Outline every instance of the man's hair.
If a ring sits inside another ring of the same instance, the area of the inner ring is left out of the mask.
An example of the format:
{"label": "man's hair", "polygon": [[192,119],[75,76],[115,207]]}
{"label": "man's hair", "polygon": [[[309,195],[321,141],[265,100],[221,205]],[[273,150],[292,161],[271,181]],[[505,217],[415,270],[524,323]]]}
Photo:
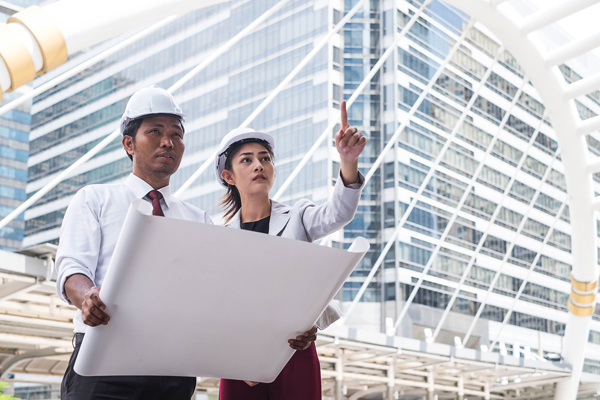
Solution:
{"label": "man's hair", "polygon": [[[139,129],[145,118],[148,118],[164,116],[172,117],[177,118],[181,126],[183,133],[185,130],[181,118],[175,115],[169,114],[157,114],[149,116],[138,118],[130,121],[126,126],[123,132],[123,136],[128,136],[132,137],[133,144],[135,142],[135,138],[136,134]],[[133,157],[125,150],[128,157],[133,161]]]}

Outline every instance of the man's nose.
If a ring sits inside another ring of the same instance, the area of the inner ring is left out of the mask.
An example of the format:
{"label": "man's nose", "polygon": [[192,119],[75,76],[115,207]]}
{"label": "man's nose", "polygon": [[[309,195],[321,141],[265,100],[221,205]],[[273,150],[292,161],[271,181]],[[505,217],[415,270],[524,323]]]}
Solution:
{"label": "man's nose", "polygon": [[161,147],[172,148],[174,147],[173,141],[171,140],[170,136],[162,136],[160,145]]}

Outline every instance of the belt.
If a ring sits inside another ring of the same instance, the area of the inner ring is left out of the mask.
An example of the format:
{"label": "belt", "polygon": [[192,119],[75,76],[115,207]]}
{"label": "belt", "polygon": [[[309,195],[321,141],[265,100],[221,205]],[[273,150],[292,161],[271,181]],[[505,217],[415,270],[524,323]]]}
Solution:
{"label": "belt", "polygon": [[82,342],[84,337],[84,333],[75,333],[74,338],[74,347],[79,346]]}

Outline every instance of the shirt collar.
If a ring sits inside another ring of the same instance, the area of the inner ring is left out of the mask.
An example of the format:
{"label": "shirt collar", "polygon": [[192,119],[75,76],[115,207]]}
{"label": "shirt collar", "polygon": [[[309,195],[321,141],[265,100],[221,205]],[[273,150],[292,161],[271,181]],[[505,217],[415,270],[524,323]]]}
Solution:
{"label": "shirt collar", "polygon": [[[134,194],[136,198],[142,199],[153,189],[147,182],[142,179],[131,173],[126,180],[125,184]],[[164,202],[168,209],[172,200],[171,195],[170,186],[168,185],[164,187],[157,190],[163,195]]]}

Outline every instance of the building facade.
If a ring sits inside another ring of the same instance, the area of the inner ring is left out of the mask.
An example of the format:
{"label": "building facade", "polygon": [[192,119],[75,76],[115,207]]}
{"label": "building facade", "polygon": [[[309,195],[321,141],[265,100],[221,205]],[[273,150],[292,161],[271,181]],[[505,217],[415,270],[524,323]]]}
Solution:
{"label": "building facade", "polygon": [[[345,322],[350,326],[460,346],[487,349],[528,357],[546,357],[560,351],[566,319],[571,266],[569,213],[564,175],[551,122],[537,93],[512,56],[485,28],[456,10],[435,0],[423,10],[421,0],[386,1],[370,0],[250,126],[272,133],[276,139],[276,191],[329,124],[339,118],[340,100],[349,98],[389,47],[394,51],[349,110],[350,125],[358,126],[370,140],[360,160],[360,168],[366,175],[385,149],[389,149],[367,185],[354,221],[330,239],[333,246],[348,247],[356,236],[365,236],[373,247],[338,295],[347,311],[373,266],[382,266]],[[277,2],[241,0],[190,13],[33,100],[28,171],[27,196],[34,193],[114,130],[129,97],[137,90],[154,83],[166,88]],[[171,183],[175,190],[207,159],[225,133],[239,125],[358,0],[293,1],[174,94],[189,117],[185,133],[186,155]],[[25,212],[25,245],[58,241],[62,218],[72,196],[84,185],[121,181],[131,172],[131,163],[117,140]],[[317,151],[280,200],[291,203],[304,196],[318,203],[325,202],[337,177],[340,164],[331,138]],[[223,192],[209,168],[181,198],[205,209],[219,221],[218,201]],[[600,373],[600,312],[594,316],[585,371]],[[117,38],[71,58],[64,66],[38,81],[43,82],[122,40]],[[577,107],[583,119],[600,114],[600,94],[578,99]],[[561,66],[566,82],[580,79],[575,67]],[[600,156],[600,140],[588,137],[589,151]]]}
{"label": "building facade", "polygon": [[[0,218],[7,216],[26,199],[27,169],[29,142],[29,135],[31,119],[30,111],[31,101],[0,116]],[[22,247],[25,224],[23,214],[0,231],[0,250],[14,251]],[[22,88],[16,92],[4,93],[0,101],[0,107],[15,99],[25,92],[28,88]],[[37,3],[37,1],[27,0],[11,1],[17,7],[26,7]],[[12,11],[10,9],[0,10],[0,22],[5,22],[10,17],[7,13]]]}

